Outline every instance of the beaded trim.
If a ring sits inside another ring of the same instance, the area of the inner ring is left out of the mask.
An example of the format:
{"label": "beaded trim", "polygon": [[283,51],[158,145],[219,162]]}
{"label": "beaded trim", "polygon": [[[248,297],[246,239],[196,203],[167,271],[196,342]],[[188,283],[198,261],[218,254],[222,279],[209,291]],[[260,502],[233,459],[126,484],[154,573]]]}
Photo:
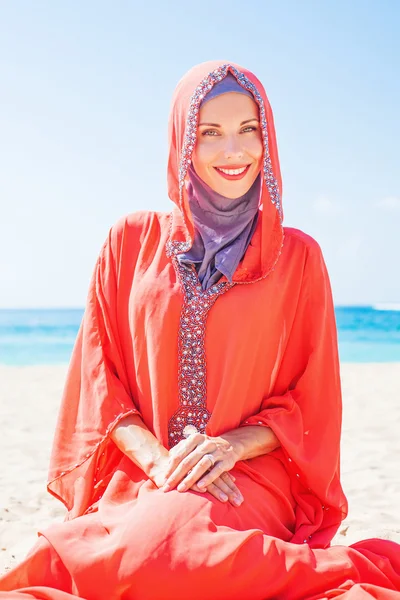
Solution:
{"label": "beaded trim", "polygon": [[[218,297],[232,287],[236,283],[221,282],[204,291],[199,283],[197,274],[193,264],[189,267],[181,265],[175,255],[189,250],[192,244],[192,240],[176,241],[171,240],[173,217],[171,213],[170,230],[166,247],[167,256],[172,258],[184,295],[184,300],[180,320],[178,358],[179,401],[180,407],[169,420],[168,431],[170,448],[186,437],[188,430],[204,432],[211,415],[206,406],[206,365],[204,343],[206,320],[210,309]],[[224,64],[208,74],[196,88],[191,98],[179,168],[179,205],[183,213],[183,192],[186,178],[196,140],[200,105],[206,94],[231,71],[240,85],[251,92],[258,103],[261,121],[264,151],[263,169],[264,179],[271,201],[275,206],[282,222],[281,199],[277,181],[273,172],[269,149],[266,113],[262,96],[256,87],[245,75],[229,64]],[[276,264],[281,253],[282,247],[275,261]]]}
{"label": "beaded trim", "polygon": [[[262,96],[255,85],[241,72],[231,65],[227,63],[210,72],[200,83],[196,88],[191,98],[189,111],[186,124],[185,138],[180,159],[179,174],[179,199],[181,211],[183,207],[183,190],[187,173],[190,163],[197,136],[197,130],[200,105],[203,99],[216,83],[222,80],[230,70],[242,87],[252,92],[259,106],[264,148],[264,159],[263,164],[264,180],[272,202],[279,213],[282,221],[282,213],[280,192],[277,181],[273,173],[269,149],[266,113]],[[167,244],[167,255],[170,256],[190,250],[191,241],[179,242],[169,240]]]}
{"label": "beaded trim", "polygon": [[179,408],[170,419],[168,426],[169,445],[172,447],[185,438],[189,429],[203,433],[211,415],[206,406],[206,362],[204,345],[206,321],[209,311],[219,296],[235,285],[234,283],[224,282],[215,284],[209,290],[203,290],[194,267],[181,265],[175,256],[173,263],[184,293],[184,301],[180,318],[178,350],[179,363],[178,370],[179,394]]}

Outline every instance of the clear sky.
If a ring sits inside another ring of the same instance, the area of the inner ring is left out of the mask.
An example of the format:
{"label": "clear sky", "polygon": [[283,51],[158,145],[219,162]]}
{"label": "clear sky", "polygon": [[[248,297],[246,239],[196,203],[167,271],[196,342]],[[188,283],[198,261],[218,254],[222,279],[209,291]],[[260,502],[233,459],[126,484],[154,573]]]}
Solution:
{"label": "clear sky", "polygon": [[83,307],[96,257],[111,225],[121,216],[139,209],[168,211],[173,207],[166,190],[167,126],[171,97],[177,82],[192,65],[211,59],[232,60],[254,71],[263,83],[273,109],[283,178],[283,204],[286,224],[306,231],[320,243],[328,266],[336,304],[373,304],[379,302],[400,302],[400,4],[398,0],[241,1],[129,1],[71,0],[67,2],[8,0],[0,4],[0,307]]}

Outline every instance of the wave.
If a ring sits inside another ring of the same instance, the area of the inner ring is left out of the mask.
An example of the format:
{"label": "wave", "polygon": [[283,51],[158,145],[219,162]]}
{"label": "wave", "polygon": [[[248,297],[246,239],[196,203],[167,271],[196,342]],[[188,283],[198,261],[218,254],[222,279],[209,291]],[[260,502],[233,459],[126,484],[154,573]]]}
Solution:
{"label": "wave", "polygon": [[371,309],[375,310],[380,311],[393,311],[400,312],[400,303],[379,303],[372,305]]}

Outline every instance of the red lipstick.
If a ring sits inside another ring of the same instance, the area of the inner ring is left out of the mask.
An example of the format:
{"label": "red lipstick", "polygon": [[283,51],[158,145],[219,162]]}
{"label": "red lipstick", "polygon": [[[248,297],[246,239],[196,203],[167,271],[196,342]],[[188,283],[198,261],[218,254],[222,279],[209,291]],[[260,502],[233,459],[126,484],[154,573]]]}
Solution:
{"label": "red lipstick", "polygon": [[[218,174],[228,180],[238,180],[244,178],[247,173],[251,165],[226,165],[228,166],[224,166],[214,167],[214,168]],[[231,174],[225,173],[220,169],[233,170],[243,169],[244,167],[244,171],[241,173],[235,174]]]}

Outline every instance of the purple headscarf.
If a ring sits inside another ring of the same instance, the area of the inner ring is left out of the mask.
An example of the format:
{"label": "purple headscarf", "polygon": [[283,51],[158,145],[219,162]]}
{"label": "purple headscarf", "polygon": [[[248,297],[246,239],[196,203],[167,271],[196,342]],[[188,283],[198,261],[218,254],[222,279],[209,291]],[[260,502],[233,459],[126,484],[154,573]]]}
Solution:
{"label": "purple headscarf", "polygon": [[[188,252],[176,255],[181,264],[194,264],[203,289],[207,289],[216,283],[224,274],[230,282],[234,273],[248,246],[257,223],[261,181],[261,177],[259,173],[250,189],[241,197],[234,199],[228,198],[216,192],[198,176],[191,164],[188,171],[189,179],[187,187],[189,204],[194,222],[195,233],[193,245]],[[233,75],[229,73],[225,78],[216,84],[203,100],[202,104],[219,95],[230,92],[236,92],[248,95],[253,99],[251,92],[247,91],[238,83]]]}

